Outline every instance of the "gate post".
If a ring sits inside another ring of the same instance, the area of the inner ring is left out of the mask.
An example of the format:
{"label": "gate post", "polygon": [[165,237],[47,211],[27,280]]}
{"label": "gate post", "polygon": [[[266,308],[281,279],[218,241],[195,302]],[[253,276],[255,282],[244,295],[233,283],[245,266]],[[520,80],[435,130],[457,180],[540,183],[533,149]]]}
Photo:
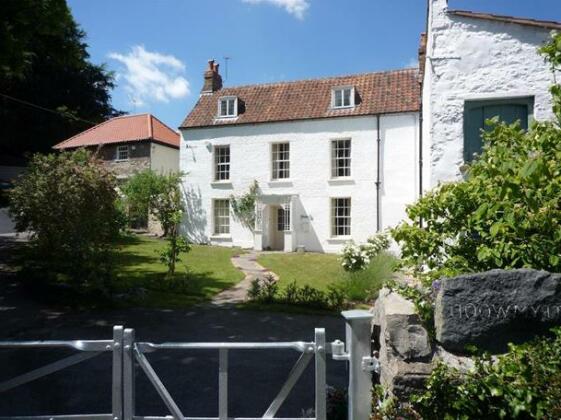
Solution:
{"label": "gate post", "polygon": [[113,331],[113,343],[108,350],[111,350],[113,354],[112,371],[112,410],[113,420],[122,420],[123,416],[122,398],[123,370],[123,340],[124,330],[122,326],[114,326]]}
{"label": "gate post", "polygon": [[132,420],[135,415],[135,358],[134,354],[135,334],[134,329],[125,329],[124,332],[123,369],[123,420]]}
{"label": "gate post", "polygon": [[349,311],[343,311],[342,314],[346,321],[346,350],[348,355],[349,365],[348,410],[348,419],[357,420],[366,420],[370,419],[372,402],[372,381],[370,372],[365,367],[363,363],[363,358],[371,358],[371,322],[373,315],[367,311],[363,310],[351,310]]}

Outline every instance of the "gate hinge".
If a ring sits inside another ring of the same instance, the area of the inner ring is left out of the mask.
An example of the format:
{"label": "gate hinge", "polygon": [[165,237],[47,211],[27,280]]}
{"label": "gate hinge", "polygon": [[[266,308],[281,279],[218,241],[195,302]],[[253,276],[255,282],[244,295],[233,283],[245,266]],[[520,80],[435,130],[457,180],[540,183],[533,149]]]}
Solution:
{"label": "gate hinge", "polygon": [[362,370],[366,372],[374,372],[378,374],[380,371],[380,363],[378,359],[374,356],[365,356],[362,359],[361,367],[362,365]]}
{"label": "gate hinge", "polygon": [[336,340],[331,343],[332,357],[334,360],[341,361],[348,361],[349,359],[349,355],[345,350],[345,346],[343,342],[339,340]]}

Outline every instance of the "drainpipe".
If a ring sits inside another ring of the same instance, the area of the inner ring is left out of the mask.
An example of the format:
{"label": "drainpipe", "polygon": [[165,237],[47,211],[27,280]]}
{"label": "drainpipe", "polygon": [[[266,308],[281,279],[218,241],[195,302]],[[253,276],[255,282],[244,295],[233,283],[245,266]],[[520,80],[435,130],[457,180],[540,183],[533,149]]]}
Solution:
{"label": "drainpipe", "polygon": [[376,187],[376,220],[377,232],[381,232],[381,200],[380,196],[381,180],[381,164],[382,160],[381,155],[381,141],[380,118],[380,114],[376,114],[377,124],[377,178],[375,183]]}

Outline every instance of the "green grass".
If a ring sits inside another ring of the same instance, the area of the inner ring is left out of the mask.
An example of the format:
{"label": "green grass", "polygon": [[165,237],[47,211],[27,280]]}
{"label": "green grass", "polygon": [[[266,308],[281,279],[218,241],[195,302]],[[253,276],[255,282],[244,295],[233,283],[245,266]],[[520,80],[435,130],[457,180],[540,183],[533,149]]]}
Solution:
{"label": "green grass", "polygon": [[[182,307],[209,300],[217,293],[234,285],[242,280],[245,275],[231,264],[230,258],[243,252],[239,249],[198,245],[193,245],[190,252],[181,255],[181,261],[177,264],[175,276],[171,279],[165,279],[167,268],[159,259],[160,250],[165,246],[165,241],[160,239],[138,236],[129,236],[121,240],[116,259],[116,293],[125,293],[128,297],[128,303],[148,307]],[[135,289],[144,293],[130,293]]]}
{"label": "green grass", "polygon": [[295,281],[299,286],[307,285],[322,290],[327,290],[328,285],[343,275],[343,270],[338,259],[337,255],[330,254],[308,253],[293,253],[283,254],[279,253],[277,254],[266,254],[258,257],[257,262],[264,267],[279,275],[279,287],[283,287],[290,283]]}
{"label": "green grass", "polygon": [[379,290],[385,281],[391,279],[397,266],[398,259],[391,254],[383,253],[375,257],[365,270],[353,273],[345,272],[341,266],[338,255],[329,254],[309,253],[300,254],[296,253],[286,254],[264,254],[257,259],[258,263],[276,273],[279,277],[279,285],[281,289],[291,282],[295,282],[299,286],[307,285],[323,291],[327,290],[329,285],[335,285],[343,290],[348,299],[358,304],[370,301],[376,297]]}

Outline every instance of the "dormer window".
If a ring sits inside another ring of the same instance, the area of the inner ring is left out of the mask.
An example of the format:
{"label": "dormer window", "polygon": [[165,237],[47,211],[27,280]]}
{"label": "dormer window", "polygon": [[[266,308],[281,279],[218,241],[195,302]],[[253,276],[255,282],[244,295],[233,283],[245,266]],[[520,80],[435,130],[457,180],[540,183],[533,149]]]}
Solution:
{"label": "dormer window", "polygon": [[345,86],[343,87],[337,87],[332,90],[332,108],[349,108],[355,106],[355,92],[353,86]]}
{"label": "dormer window", "polygon": [[221,97],[218,102],[218,114],[219,118],[227,118],[236,117],[238,114],[238,98],[234,96],[229,96],[225,97]]}

